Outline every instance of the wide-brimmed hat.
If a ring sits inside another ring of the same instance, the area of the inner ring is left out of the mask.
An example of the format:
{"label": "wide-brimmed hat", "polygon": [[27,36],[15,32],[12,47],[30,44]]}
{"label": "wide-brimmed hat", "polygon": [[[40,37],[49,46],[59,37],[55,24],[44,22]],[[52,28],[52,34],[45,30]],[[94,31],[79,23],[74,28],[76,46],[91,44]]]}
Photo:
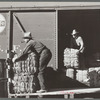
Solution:
{"label": "wide-brimmed hat", "polygon": [[23,38],[26,39],[24,38],[32,39],[32,37],[31,32],[25,32]]}
{"label": "wide-brimmed hat", "polygon": [[79,33],[78,30],[77,32],[75,28],[72,32],[72,35]]}

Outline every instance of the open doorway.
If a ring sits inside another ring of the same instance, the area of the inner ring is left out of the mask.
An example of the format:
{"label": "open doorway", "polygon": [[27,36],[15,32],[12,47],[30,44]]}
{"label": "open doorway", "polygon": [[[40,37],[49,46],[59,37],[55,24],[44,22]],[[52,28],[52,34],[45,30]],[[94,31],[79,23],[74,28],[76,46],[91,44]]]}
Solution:
{"label": "open doorway", "polygon": [[[67,46],[68,48],[70,44],[70,35],[73,29],[77,29],[80,33],[80,34],[83,38],[85,46],[85,58],[86,62],[85,62],[87,67],[92,67],[92,64],[94,68],[95,67],[99,66],[97,65],[93,65],[91,61],[91,59],[94,59],[96,62],[100,57],[100,10],[62,10],[58,12],[58,30],[59,28],[58,33],[58,62],[59,68],[62,68],[64,65],[63,60],[63,56],[64,50]],[[96,55],[94,56],[91,55]],[[98,63],[99,64],[100,66],[100,63]]]}

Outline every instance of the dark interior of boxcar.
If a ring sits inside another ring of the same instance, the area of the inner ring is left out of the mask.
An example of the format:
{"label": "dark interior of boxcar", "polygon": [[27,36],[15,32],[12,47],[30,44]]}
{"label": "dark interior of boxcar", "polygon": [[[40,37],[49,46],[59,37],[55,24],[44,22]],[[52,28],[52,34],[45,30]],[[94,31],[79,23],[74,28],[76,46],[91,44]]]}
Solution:
{"label": "dark interior of boxcar", "polygon": [[[58,28],[59,30],[58,31],[59,35],[58,33],[58,61],[59,68],[62,68],[64,66],[63,63],[63,53],[65,48],[68,47],[69,47],[70,41],[70,36],[72,35],[70,35],[73,29],[77,29],[82,37],[83,37],[84,42],[85,46],[85,51],[84,53],[85,57],[85,61],[86,67],[96,67],[100,65],[99,62],[95,62],[100,60],[98,60],[100,57],[100,10],[91,10],[93,9],[89,10],[62,10],[58,12],[58,23],[59,21]],[[94,65],[91,61],[92,58],[95,64]]]}

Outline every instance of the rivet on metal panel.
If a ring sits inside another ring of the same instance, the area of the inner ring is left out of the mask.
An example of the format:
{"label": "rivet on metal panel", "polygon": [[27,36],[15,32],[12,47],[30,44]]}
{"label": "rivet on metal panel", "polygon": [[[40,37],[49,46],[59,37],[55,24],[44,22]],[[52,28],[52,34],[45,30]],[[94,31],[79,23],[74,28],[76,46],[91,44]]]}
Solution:
{"label": "rivet on metal panel", "polygon": [[1,44],[0,47],[0,52],[3,52],[5,50],[1,49]]}
{"label": "rivet on metal panel", "polygon": [[13,45],[13,50],[15,51],[19,49],[20,47],[20,45]]}

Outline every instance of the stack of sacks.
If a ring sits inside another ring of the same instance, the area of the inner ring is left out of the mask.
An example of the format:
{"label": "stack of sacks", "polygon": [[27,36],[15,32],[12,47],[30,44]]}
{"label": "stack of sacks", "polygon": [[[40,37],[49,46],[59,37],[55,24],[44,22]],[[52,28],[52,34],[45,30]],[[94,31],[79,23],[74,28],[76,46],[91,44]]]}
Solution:
{"label": "stack of sacks", "polygon": [[76,76],[76,80],[81,81],[79,82],[85,83],[85,80],[88,80],[88,70],[86,69],[84,70],[75,70],[77,71]]}
{"label": "stack of sacks", "polygon": [[77,68],[79,65],[79,58],[77,54],[76,54],[78,50],[76,49],[66,48],[64,51],[64,66],[66,66],[66,68],[72,67],[73,68]]}
{"label": "stack of sacks", "polygon": [[14,88],[13,89],[15,94],[24,93],[32,93],[33,91],[33,86],[35,86],[35,83],[33,84],[34,79],[33,81],[34,76],[32,75],[28,76],[30,75],[16,75],[18,74],[14,75],[14,82],[13,80]]}
{"label": "stack of sacks", "polygon": [[88,74],[89,80],[88,80],[90,84],[91,87],[100,87],[100,67],[95,67],[93,68],[89,68]]}
{"label": "stack of sacks", "polygon": [[26,60],[17,62],[14,64],[13,71],[14,71],[13,84],[14,88],[13,89],[14,93],[17,93],[15,94],[20,93],[31,93],[35,91],[36,83],[35,82],[35,78],[34,74],[36,70],[35,69],[37,65],[36,66],[37,62],[37,59],[35,54],[33,53],[31,53]]}

